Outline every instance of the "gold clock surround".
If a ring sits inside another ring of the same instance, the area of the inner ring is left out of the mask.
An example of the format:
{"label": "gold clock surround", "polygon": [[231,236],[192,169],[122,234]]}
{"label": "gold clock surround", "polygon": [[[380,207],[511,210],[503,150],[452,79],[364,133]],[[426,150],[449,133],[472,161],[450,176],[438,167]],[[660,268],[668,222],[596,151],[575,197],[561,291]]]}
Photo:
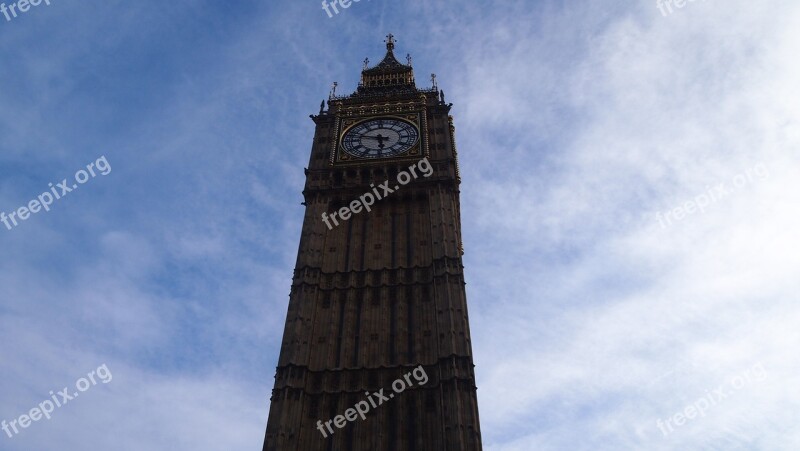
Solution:
{"label": "gold clock surround", "polygon": [[[427,116],[425,106],[427,99],[425,95],[420,95],[418,99],[365,106],[362,104],[357,106],[345,105],[339,100],[332,105],[337,113],[334,125],[334,134],[335,138],[331,143],[329,165],[378,164],[430,156],[428,141]],[[351,156],[341,149],[342,140],[349,129],[364,121],[378,118],[390,118],[397,119],[412,123],[418,130],[419,138],[416,144],[403,154],[386,158],[359,158]]]}

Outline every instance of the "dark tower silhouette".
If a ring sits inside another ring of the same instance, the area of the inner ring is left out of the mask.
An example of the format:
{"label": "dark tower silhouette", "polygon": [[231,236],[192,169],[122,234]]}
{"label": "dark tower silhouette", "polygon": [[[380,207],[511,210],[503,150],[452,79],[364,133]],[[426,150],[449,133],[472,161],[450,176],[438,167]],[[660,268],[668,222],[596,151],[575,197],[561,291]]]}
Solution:
{"label": "dark tower silhouette", "polygon": [[[332,92],[326,108],[311,117],[316,125],[304,192],[306,209],[271,402],[264,451],[409,451],[482,450],[462,259],[459,188],[460,180],[452,116],[433,75],[433,88],[417,89],[409,55],[407,64],[401,64],[394,56],[395,39],[388,35],[386,57],[373,68],[366,62],[357,91],[342,97]],[[370,398],[369,411],[340,427],[331,421],[354,406]],[[364,193],[383,196],[367,209],[353,207],[353,201],[369,202]],[[397,180],[415,164],[417,176],[403,185]],[[427,381],[406,376],[416,369],[415,377],[424,373]],[[402,392],[394,389],[397,379],[404,380]],[[373,396],[383,390],[386,400]],[[342,214],[343,207],[351,208],[350,214]]]}

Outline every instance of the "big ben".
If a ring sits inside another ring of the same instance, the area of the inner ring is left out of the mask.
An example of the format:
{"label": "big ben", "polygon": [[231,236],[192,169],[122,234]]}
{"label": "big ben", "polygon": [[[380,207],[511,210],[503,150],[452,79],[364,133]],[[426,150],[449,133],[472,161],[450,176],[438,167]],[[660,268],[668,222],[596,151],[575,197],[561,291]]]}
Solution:
{"label": "big ben", "polygon": [[341,97],[334,93],[312,118],[316,127],[303,195],[306,209],[271,402],[264,451],[481,451],[481,439],[462,257],[459,187],[461,183],[451,107],[434,81],[431,88],[417,88],[410,59],[402,65],[393,54],[396,43],[391,33],[386,39],[386,56],[372,68],[366,62],[356,92]]}

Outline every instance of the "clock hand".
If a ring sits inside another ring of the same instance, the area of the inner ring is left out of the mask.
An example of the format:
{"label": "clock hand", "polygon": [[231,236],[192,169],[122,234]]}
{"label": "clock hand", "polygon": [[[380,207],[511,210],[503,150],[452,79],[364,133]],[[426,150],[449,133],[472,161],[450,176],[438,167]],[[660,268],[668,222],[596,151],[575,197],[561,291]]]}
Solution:
{"label": "clock hand", "polygon": [[384,145],[383,140],[389,140],[389,137],[385,137],[380,134],[376,136],[363,135],[362,134],[361,139],[367,138],[374,139],[378,140],[378,147],[383,149]]}

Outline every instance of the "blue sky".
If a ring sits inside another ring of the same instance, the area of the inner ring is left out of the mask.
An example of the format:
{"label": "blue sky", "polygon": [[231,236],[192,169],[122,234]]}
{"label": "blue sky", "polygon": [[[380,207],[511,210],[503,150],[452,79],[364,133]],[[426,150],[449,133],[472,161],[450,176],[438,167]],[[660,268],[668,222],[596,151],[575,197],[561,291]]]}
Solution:
{"label": "blue sky", "polygon": [[[0,420],[12,421],[105,363],[113,376],[11,438],[0,431],[0,449],[243,450],[261,447],[303,212],[301,192],[313,134],[312,115],[336,80],[341,94],[355,90],[363,58],[380,61],[387,32],[398,37],[397,55],[412,53],[418,86],[428,86],[433,71],[453,108],[462,174],[462,217],[468,294],[484,446],[488,450],[800,450],[799,420],[800,266],[800,87],[800,5],[786,0],[692,2],[664,17],[653,1],[494,1],[450,2],[363,0],[330,19],[317,1],[239,2],[200,1],[142,2],[50,0],[0,25],[0,211],[9,214],[104,155],[112,172],[95,177],[10,230],[0,223]],[[658,426],[722,385],[729,394],[705,412],[664,434]],[[700,211],[685,212],[720,184],[726,190]]]}

